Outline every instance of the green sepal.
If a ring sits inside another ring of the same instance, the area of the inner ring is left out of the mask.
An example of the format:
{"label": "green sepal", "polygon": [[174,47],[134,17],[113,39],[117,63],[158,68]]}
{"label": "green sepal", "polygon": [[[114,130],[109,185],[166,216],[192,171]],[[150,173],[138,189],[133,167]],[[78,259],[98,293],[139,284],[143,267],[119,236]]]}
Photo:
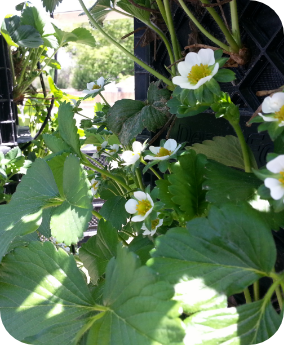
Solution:
{"label": "green sepal", "polygon": [[[213,78],[211,78],[211,80],[205,83],[207,84],[204,85],[204,89],[206,86],[213,94],[218,95],[219,95],[221,91],[220,86],[217,81]],[[205,97],[204,93],[203,95],[203,101],[210,103],[209,102]]]}
{"label": "green sepal", "polygon": [[163,161],[159,161],[158,166],[159,170],[163,173],[165,173],[166,172],[168,168],[170,163],[169,164],[169,160],[161,160]]}
{"label": "green sepal", "polygon": [[199,102],[203,102],[203,91],[204,87],[202,84],[200,87],[194,90],[194,95]]}
{"label": "green sepal", "polygon": [[219,82],[230,82],[236,79],[236,76],[234,72],[228,69],[219,69],[219,71],[214,75],[214,79]]}

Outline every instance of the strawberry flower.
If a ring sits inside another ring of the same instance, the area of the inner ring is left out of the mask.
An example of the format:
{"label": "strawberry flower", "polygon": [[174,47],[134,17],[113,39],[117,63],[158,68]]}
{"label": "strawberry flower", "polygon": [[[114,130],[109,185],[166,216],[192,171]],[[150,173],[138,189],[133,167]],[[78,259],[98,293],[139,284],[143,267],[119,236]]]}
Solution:
{"label": "strawberry flower", "polygon": [[131,214],[134,214],[134,217],[132,219],[133,222],[139,222],[145,220],[150,213],[151,213],[154,206],[153,200],[152,199],[148,193],[140,192],[142,191],[136,191],[138,192],[134,192],[134,199],[130,199],[126,202],[125,207],[126,211]]}

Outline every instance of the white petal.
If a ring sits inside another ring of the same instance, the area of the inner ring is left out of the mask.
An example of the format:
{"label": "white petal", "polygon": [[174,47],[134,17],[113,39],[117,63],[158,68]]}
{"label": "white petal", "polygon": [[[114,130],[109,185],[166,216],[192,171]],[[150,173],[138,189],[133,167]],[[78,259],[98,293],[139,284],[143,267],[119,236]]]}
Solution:
{"label": "white petal", "polygon": [[138,200],[140,201],[148,199],[147,198],[147,194],[141,191],[136,191],[138,192],[134,192],[134,197]]}
{"label": "white petal", "polygon": [[150,146],[149,149],[152,153],[156,155],[157,154],[159,153],[161,147],[158,147]]}
{"label": "white petal", "polygon": [[265,98],[262,104],[262,111],[265,113],[274,113],[279,111],[284,104],[284,93],[282,92],[280,92],[275,94],[271,97],[269,96]]}
{"label": "white petal", "polygon": [[170,151],[174,151],[176,149],[177,145],[177,144],[176,140],[173,139],[169,139],[165,142],[164,147],[164,148]]}
{"label": "white petal", "polygon": [[211,49],[200,49],[198,53],[199,58],[200,56],[201,63],[205,65],[205,64],[211,66],[209,65],[213,65],[215,63],[215,59],[213,50]]}
{"label": "white petal", "polygon": [[149,211],[148,210],[144,216],[144,219],[146,219],[151,212],[152,212],[153,208],[153,206]]}
{"label": "white petal", "polygon": [[284,155],[279,155],[279,156],[267,163],[266,168],[270,171],[274,173],[278,173],[282,171],[284,171]]}
{"label": "white petal", "polygon": [[143,229],[143,226],[141,229],[145,230],[143,233],[143,235],[147,236],[145,235],[151,235],[151,231],[150,231],[147,229]]}
{"label": "white petal", "polygon": [[132,148],[135,153],[140,153],[142,150],[143,146],[140,142],[136,141],[134,141],[132,145]]}
{"label": "white petal", "polygon": [[95,84],[95,82],[89,82],[91,83],[87,83],[87,87],[88,91],[92,90],[92,89]]}
{"label": "white petal", "polygon": [[143,223],[141,229],[143,230],[145,230],[149,231],[146,227],[145,223]]}
{"label": "white petal", "polygon": [[264,182],[265,186],[269,188],[270,190],[271,197],[276,200],[277,200],[281,199],[284,195],[284,187],[283,183],[282,183],[276,179],[272,178],[266,178]]}
{"label": "white petal", "polygon": [[278,92],[274,94],[273,94],[271,98],[273,102],[277,103],[280,107],[281,108],[284,104],[284,93],[282,92]]}
{"label": "white petal", "polygon": [[144,158],[144,160],[157,160],[157,157],[149,155],[146,155]]}
{"label": "white petal", "polygon": [[104,84],[104,79],[105,78],[101,77],[97,80],[97,86],[98,84],[101,88]]}
{"label": "white petal", "polygon": [[189,73],[191,69],[185,61],[183,61],[179,63],[177,67],[178,67],[178,70],[181,75],[181,76],[186,77],[187,77],[187,76]]}
{"label": "white petal", "polygon": [[212,79],[212,75],[205,77],[200,79],[196,85],[195,85],[194,89],[198,89],[201,85],[205,84],[206,82]]}
{"label": "white petal", "polygon": [[137,212],[137,209],[136,208],[138,203],[137,200],[133,199],[130,199],[126,202],[125,207],[126,211],[131,214],[133,214]]}
{"label": "white petal", "polygon": [[148,199],[153,207],[154,205],[153,201],[151,197],[147,192],[146,195],[147,201]]}
{"label": "white petal", "polygon": [[176,148],[171,155],[171,156],[177,152],[181,146],[181,144],[179,144]]}
{"label": "white petal", "polygon": [[137,215],[135,216],[131,219],[133,222],[139,222],[143,221],[146,217],[145,216]]}
{"label": "white petal", "polygon": [[216,63],[211,73],[211,76],[214,76],[218,71],[219,67],[219,63]]}
{"label": "white petal", "polygon": [[184,77],[180,76],[175,76],[177,77],[173,77],[172,80],[172,81],[174,84],[179,86],[182,87],[181,84],[186,84],[188,83],[188,79]]}
{"label": "white petal", "polygon": [[189,64],[190,66],[199,65],[202,63],[200,58],[198,54],[193,52],[191,52],[187,54],[185,58],[185,62]]}
{"label": "white petal", "polygon": [[273,122],[278,121],[276,117],[275,119],[272,115],[272,117],[268,116],[265,116],[260,113],[258,115],[262,117],[263,118],[265,122]]}
{"label": "white petal", "polygon": [[166,156],[159,157],[155,157],[156,160],[160,160],[160,161],[169,159],[170,157],[170,155],[166,155]]}

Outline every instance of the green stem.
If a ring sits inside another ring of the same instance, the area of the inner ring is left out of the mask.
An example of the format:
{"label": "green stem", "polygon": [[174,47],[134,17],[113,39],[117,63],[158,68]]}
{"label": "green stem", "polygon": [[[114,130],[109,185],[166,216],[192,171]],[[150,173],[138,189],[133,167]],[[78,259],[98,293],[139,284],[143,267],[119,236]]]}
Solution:
{"label": "green stem", "polygon": [[12,75],[13,81],[13,86],[16,86],[16,82],[15,71],[14,66],[12,53],[11,48],[11,46],[8,46],[8,50],[10,62]]}
{"label": "green stem", "polygon": [[134,17],[131,15],[125,12],[123,12],[119,10],[115,9],[117,8],[112,8],[112,11],[116,12],[123,15],[124,16],[126,16],[133,19]]}
{"label": "green stem", "polygon": [[100,91],[99,94],[105,103],[106,105],[110,106],[106,99],[104,97]]}
{"label": "green stem", "polygon": [[257,282],[254,282],[253,286],[254,292],[254,301],[258,301],[259,299],[259,280],[255,281]]}
{"label": "green stem", "polygon": [[144,185],[143,185],[141,172],[139,168],[136,168],[135,172],[139,185],[139,186],[142,191],[144,191]]}
{"label": "green stem", "polygon": [[17,87],[18,85],[20,86],[23,80],[25,75],[26,69],[30,61],[30,58],[33,53],[33,50],[35,49],[31,49],[28,56],[25,61],[23,66],[22,69],[20,76],[17,83]]}
{"label": "green stem", "polygon": [[[154,168],[151,167],[149,168],[160,181],[162,178],[158,173],[159,172],[156,172]],[[147,165],[147,164],[142,157],[141,157],[140,161],[145,165]]]}
{"label": "green stem", "polygon": [[247,287],[244,291],[244,293],[246,301],[247,304],[252,302],[252,301],[249,290]]}
{"label": "green stem", "polygon": [[109,35],[105,32],[102,28],[92,16],[87,9],[84,3],[83,4],[83,0],[79,0],[80,3],[85,13],[88,17],[91,23],[95,26],[98,31],[102,33],[109,42],[113,44],[118,48],[127,56],[139,65],[156,77],[161,80],[166,84],[174,88],[174,84],[168,79],[150,67],[142,61],[132,54]]}
{"label": "green stem", "polygon": [[[163,32],[154,24],[150,22],[145,22],[148,26],[160,36],[164,43],[168,52],[171,64],[174,64],[175,61],[174,55],[173,54],[172,49],[169,42]],[[172,67],[172,71],[175,75],[176,73],[176,66],[174,65]]]}
{"label": "green stem", "polygon": [[97,167],[91,163],[85,158],[84,158],[82,163],[86,166],[87,166],[100,173],[110,178],[118,183],[122,186],[128,191],[130,191],[130,189],[125,183],[121,181],[116,177],[111,174],[111,173],[106,170],[101,169]]}
{"label": "green stem", "polygon": [[124,192],[120,185],[116,182],[116,184],[118,187],[121,193],[122,196],[124,194]]}
{"label": "green stem", "polygon": [[224,50],[229,51],[230,51],[230,47],[219,40],[209,33],[197,20],[192,13],[187,7],[183,0],[178,0],[178,1],[185,12],[197,27],[205,36],[213,42]]}
{"label": "green stem", "polygon": [[180,56],[180,48],[178,45],[178,43],[174,27],[171,11],[169,0],[164,0],[165,12],[166,12],[167,20],[168,25],[167,26],[169,30],[173,47],[174,54],[175,58],[175,61],[179,60]]}
{"label": "green stem", "polygon": [[79,113],[75,113],[81,116],[86,118],[87,119],[91,120],[91,118]]}
{"label": "green stem", "polygon": [[236,133],[240,142],[241,147],[244,161],[245,167],[245,172],[251,172],[251,166],[249,154],[248,147],[245,141],[245,139],[240,126],[239,123],[237,124],[230,121],[229,121]]}
{"label": "green stem", "polygon": [[232,28],[232,33],[235,40],[239,47],[241,48],[242,45],[241,40],[239,25],[238,17],[237,4],[236,0],[232,0],[230,3],[231,18]]}
{"label": "green stem", "polygon": [[129,236],[130,237],[138,237],[132,233],[129,232],[125,230],[121,230],[121,232],[122,232]]}
{"label": "green stem", "polygon": [[[219,27],[225,36],[225,37],[231,48],[230,51],[237,53],[239,52],[240,47],[236,42],[224,23],[223,21],[214,8],[210,7],[206,7],[207,10],[216,22]],[[200,0],[200,1],[205,4],[209,4],[211,3],[207,0]]]}
{"label": "green stem", "polygon": [[92,209],[92,213],[96,218],[101,219],[103,218],[97,211],[93,210]]}
{"label": "green stem", "polygon": [[124,245],[128,247],[129,245],[118,232],[118,236],[120,240],[124,243]]}
{"label": "green stem", "polygon": [[[104,168],[104,164],[103,166],[100,162],[96,161],[95,160],[96,164],[98,164],[103,170]],[[87,154],[82,154],[85,156],[83,157],[87,159],[90,158]]]}
{"label": "green stem", "polygon": [[161,14],[166,25],[168,28],[168,20],[164,5],[163,4],[162,0],[156,0],[157,5]]}
{"label": "green stem", "polygon": [[279,285],[275,288],[275,291],[279,305],[281,311],[283,308],[283,299],[281,291]]}

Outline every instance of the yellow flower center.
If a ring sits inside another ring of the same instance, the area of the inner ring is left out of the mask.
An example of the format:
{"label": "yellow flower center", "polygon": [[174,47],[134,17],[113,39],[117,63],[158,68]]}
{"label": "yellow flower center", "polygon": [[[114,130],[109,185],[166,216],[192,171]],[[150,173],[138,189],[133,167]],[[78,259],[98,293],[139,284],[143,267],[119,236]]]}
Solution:
{"label": "yellow flower center", "polygon": [[145,199],[141,201],[138,201],[138,203],[136,207],[136,209],[138,213],[138,215],[140,215],[144,216],[151,208],[152,207],[150,201],[146,199]]}
{"label": "yellow flower center", "polygon": [[188,80],[191,84],[196,85],[200,79],[211,75],[211,71],[207,64],[205,65],[202,64],[198,65],[197,64],[192,67],[190,72],[188,75]]}
{"label": "yellow flower center", "polygon": [[284,104],[278,112],[276,112],[274,117],[278,119],[279,123],[280,122],[284,121]]}
{"label": "yellow flower center", "polygon": [[96,189],[99,181],[95,181],[92,185],[93,188]]}
{"label": "yellow flower center", "polygon": [[95,84],[92,88],[92,90],[99,89],[100,89],[100,86]]}
{"label": "yellow flower center", "polygon": [[283,185],[284,183],[284,171],[280,172],[281,177],[282,176],[279,180],[279,183],[280,181]]}
{"label": "yellow flower center", "polygon": [[156,157],[162,157],[170,155],[172,152],[173,151],[168,150],[163,147],[161,147],[159,151],[156,155]]}
{"label": "yellow flower center", "polygon": [[151,224],[151,229],[154,230],[155,230],[155,229],[159,223],[159,219],[156,219],[152,221]]}

